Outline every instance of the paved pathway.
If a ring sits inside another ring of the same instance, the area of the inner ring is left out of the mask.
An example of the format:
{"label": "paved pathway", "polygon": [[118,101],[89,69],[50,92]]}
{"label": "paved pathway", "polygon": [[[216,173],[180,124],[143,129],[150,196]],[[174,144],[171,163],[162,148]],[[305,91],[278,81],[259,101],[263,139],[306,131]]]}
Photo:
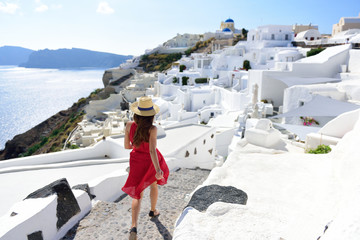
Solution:
{"label": "paved pathway", "polygon": [[[197,169],[198,170],[181,169],[176,172],[171,172],[168,180],[168,184],[159,187],[159,197],[157,207],[162,214],[158,218],[150,219],[148,213],[150,209],[149,188],[145,190],[144,198],[142,202],[141,210],[139,218],[138,235],[138,239],[149,239],[154,240],[159,239],[168,240],[172,238],[175,222],[190,199],[186,196],[189,194],[206,179],[210,171]],[[101,240],[126,240],[129,236],[129,230],[131,223],[131,198],[127,196],[115,202],[99,202],[83,220],[71,230],[67,234],[62,240],[90,240],[94,239]]]}

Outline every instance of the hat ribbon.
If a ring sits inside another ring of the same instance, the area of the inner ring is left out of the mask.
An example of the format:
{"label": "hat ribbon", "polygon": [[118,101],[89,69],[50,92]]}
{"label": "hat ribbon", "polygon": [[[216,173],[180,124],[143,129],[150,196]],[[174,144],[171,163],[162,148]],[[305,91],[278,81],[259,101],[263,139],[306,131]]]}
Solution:
{"label": "hat ribbon", "polygon": [[153,106],[152,106],[148,108],[143,108],[138,106],[138,109],[141,111],[146,111],[153,110]]}

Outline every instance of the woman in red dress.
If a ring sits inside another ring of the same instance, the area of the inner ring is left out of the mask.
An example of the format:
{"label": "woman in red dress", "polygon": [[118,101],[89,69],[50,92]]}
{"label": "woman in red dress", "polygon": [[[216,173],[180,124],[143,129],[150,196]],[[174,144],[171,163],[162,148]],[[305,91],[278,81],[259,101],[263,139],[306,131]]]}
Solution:
{"label": "woman in red dress", "polygon": [[167,183],[167,179],[169,175],[169,170],[164,158],[156,147],[157,141],[157,128],[153,124],[154,117],[159,111],[159,107],[153,103],[150,97],[141,97],[138,102],[133,103],[130,108],[134,115],[134,122],[130,121],[126,124],[124,143],[124,147],[127,149],[133,149],[130,155],[130,169],[128,178],[121,191],[123,191],[133,198],[132,203],[132,223],[130,233],[130,239],[137,239],[137,225],[143,192],[150,185],[150,192],[151,208],[149,214],[150,217],[155,217],[160,215],[160,212],[156,209],[156,205],[158,197],[158,184],[163,185]]}

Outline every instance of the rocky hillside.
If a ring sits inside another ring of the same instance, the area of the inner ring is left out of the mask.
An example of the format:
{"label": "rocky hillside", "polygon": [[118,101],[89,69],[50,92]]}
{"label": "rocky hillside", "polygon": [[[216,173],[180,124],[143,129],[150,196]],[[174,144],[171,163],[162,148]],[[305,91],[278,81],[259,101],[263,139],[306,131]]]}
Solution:
{"label": "rocky hillside", "polygon": [[[85,105],[89,103],[89,101],[99,99],[103,91],[99,89],[90,94],[87,98],[82,98],[71,107],[69,109],[61,111],[24,133],[17,135],[11,140],[6,143],[4,150],[0,151],[0,160],[8,159],[38,154],[59,151],[63,148],[65,142],[69,134],[83,118]],[[73,146],[67,146],[71,148]]]}
{"label": "rocky hillside", "polygon": [[[172,65],[172,63],[178,60],[182,57],[183,53],[178,53],[164,54],[154,53],[149,55],[145,54],[140,57],[139,67],[141,67],[145,72],[162,71],[169,69]],[[239,41],[244,40],[244,38],[234,37],[234,38],[218,40],[214,38],[211,38],[205,41],[201,41],[197,42],[194,46],[190,48],[185,51],[185,55],[189,56],[193,53],[211,53],[213,44],[219,45],[221,49],[228,46],[233,46]]]}

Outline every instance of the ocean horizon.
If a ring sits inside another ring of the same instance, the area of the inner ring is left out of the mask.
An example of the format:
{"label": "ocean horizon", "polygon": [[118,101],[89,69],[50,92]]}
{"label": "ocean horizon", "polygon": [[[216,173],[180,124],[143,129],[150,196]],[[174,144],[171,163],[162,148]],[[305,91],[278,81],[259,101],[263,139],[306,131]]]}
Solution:
{"label": "ocean horizon", "polygon": [[6,142],[17,135],[25,132],[62,110],[66,110],[81,98],[86,97],[93,91],[98,88],[103,88],[102,77],[105,69],[68,69],[64,70],[54,69],[44,69],[26,68],[14,66],[0,66],[0,149],[4,149]]}

